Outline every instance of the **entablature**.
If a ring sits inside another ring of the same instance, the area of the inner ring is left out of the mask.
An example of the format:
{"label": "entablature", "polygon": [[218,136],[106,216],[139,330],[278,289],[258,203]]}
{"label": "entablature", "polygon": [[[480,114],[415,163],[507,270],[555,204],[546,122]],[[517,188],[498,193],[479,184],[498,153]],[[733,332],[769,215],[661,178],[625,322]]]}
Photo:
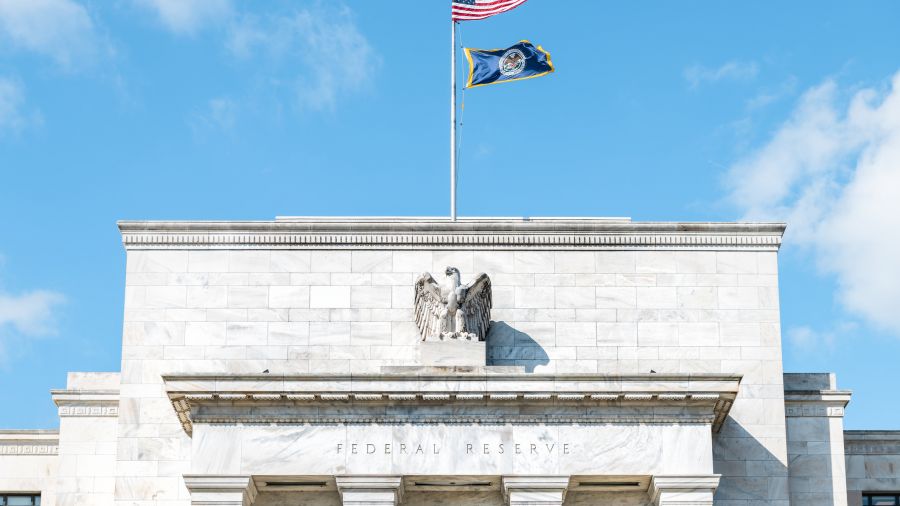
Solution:
{"label": "entablature", "polygon": [[58,408],[58,415],[62,417],[73,416],[96,417],[118,417],[119,401],[119,390],[78,390],[70,389],[68,390],[51,390],[51,398]]}
{"label": "entablature", "polygon": [[448,220],[437,218],[349,218],[298,218],[267,221],[120,221],[119,226],[126,249],[278,249],[305,248],[334,249],[426,249],[438,247],[444,249],[667,249],[681,250],[703,249],[775,251],[779,248],[785,227],[784,223],[632,222],[628,219],[576,218],[554,219],[521,218]]}
{"label": "entablature", "polygon": [[650,374],[628,375],[493,373],[428,374],[401,373],[344,375],[340,374],[246,375],[175,374],[163,376],[167,393],[186,432],[191,434],[195,423],[436,423],[445,424],[550,423],[706,423],[718,432],[737,394],[741,376],[712,374]]}
{"label": "entablature", "polygon": [[32,456],[57,455],[59,447],[59,434],[58,430],[0,430],[0,457],[5,455],[24,456]]}
{"label": "entablature", "polygon": [[851,398],[852,392],[848,390],[824,389],[826,390],[785,390],[785,412],[787,417],[844,417],[845,409]]}
{"label": "entablature", "polygon": [[850,455],[900,455],[900,430],[887,431],[871,430],[846,430],[844,433],[845,454]]}

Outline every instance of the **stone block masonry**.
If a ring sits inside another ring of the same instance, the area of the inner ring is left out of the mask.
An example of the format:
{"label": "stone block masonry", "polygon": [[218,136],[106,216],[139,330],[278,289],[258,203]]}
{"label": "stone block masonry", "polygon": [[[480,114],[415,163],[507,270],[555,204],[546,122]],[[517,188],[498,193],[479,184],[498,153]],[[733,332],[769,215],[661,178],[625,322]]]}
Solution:
{"label": "stone block masonry", "polygon": [[271,222],[121,222],[127,254],[126,294],[115,494],[117,505],[153,504],[186,506],[191,498],[181,476],[190,470],[191,441],[167,403],[161,376],[174,373],[377,373],[384,367],[416,364],[418,337],[412,316],[414,279],[423,272],[440,272],[448,266],[459,267],[465,279],[484,271],[492,277],[494,296],[493,322],[485,354],[488,365],[521,366],[532,373],[722,373],[743,375],[740,392],[723,427],[713,440],[714,467],[722,476],[716,494],[717,505],[786,504],[789,498],[778,301],[777,250],[784,227],[778,224],[731,224],[639,223],[611,220],[494,220],[488,221],[395,220],[282,220]]}

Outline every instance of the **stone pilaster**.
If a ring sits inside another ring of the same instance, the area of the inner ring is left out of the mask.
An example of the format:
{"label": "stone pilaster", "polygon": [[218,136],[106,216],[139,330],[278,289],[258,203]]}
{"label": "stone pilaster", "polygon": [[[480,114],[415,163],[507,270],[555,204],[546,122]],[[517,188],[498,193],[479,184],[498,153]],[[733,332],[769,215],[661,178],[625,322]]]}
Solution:
{"label": "stone pilaster", "polygon": [[337,476],[335,480],[343,506],[395,506],[400,504],[403,492],[403,486],[402,477],[398,476]]}
{"label": "stone pilaster", "polygon": [[257,490],[252,478],[246,475],[184,475],[184,481],[190,493],[191,499],[191,506],[251,506],[257,497]]}
{"label": "stone pilaster", "polygon": [[847,484],[843,422],[845,408],[851,399],[851,391],[837,389],[835,374],[831,373],[789,374],[784,374],[787,441],[789,464],[789,481],[791,506],[810,506],[824,504],[847,506]]}
{"label": "stone pilaster", "polygon": [[502,490],[506,505],[511,506],[559,506],[563,504],[569,483],[569,476],[504,476],[501,480]]}
{"label": "stone pilaster", "polygon": [[668,476],[653,476],[648,490],[648,494],[655,506],[712,506],[714,494],[720,479],[720,475],[693,475],[677,476],[672,475]]}

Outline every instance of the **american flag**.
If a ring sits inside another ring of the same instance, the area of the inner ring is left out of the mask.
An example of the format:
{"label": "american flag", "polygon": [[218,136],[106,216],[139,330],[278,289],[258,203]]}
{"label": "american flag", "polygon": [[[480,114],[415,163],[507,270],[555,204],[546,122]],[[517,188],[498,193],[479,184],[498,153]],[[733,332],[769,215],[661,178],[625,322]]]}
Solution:
{"label": "american flag", "polygon": [[527,0],[452,0],[452,21],[477,20],[484,19],[494,15],[508,11],[524,3]]}

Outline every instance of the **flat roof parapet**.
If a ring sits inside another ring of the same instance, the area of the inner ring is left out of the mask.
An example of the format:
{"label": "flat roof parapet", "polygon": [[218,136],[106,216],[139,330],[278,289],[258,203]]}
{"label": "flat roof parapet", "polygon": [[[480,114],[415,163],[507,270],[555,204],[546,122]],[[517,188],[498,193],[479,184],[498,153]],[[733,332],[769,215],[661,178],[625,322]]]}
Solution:
{"label": "flat roof parapet", "polygon": [[126,249],[191,249],[318,248],[425,249],[429,248],[468,249],[665,249],[778,250],[785,227],[783,223],[707,222],[634,222],[627,218],[470,218],[454,221],[445,218],[387,217],[295,217],[264,221],[122,221],[118,223]]}

